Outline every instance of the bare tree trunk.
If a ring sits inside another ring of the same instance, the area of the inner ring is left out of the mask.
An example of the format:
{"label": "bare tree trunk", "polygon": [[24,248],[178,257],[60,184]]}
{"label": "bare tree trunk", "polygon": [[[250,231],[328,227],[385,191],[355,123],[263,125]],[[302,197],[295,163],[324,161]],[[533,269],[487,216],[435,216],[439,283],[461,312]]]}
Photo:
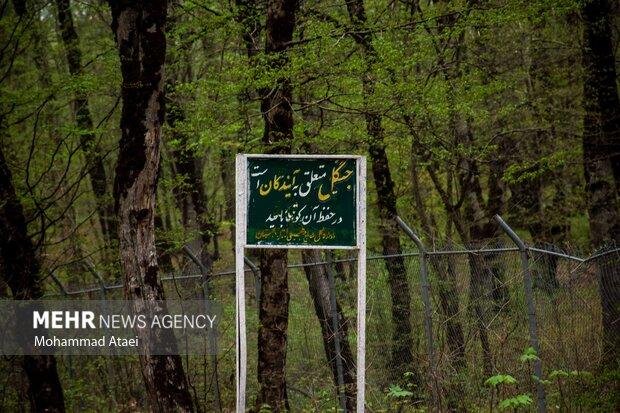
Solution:
{"label": "bare tree trunk", "polygon": [[[125,276],[125,292],[128,299],[132,299],[135,313],[143,313],[149,302],[164,299],[164,290],[158,275],[158,268],[154,226],[157,177],[159,171],[161,128],[164,118],[164,65],[166,46],[164,30],[167,11],[166,0],[150,2],[110,2],[112,13],[112,27],[119,51],[123,80],[122,89],[123,107],[121,117],[121,135],[114,187],[115,207],[119,224],[118,232],[121,261]],[[190,412],[194,410],[180,355],[156,356],[149,353],[147,344],[145,353],[140,356],[143,376],[152,410],[164,412],[173,411]],[[159,330],[159,336],[147,335],[140,338],[147,343],[151,340],[173,340],[171,330]],[[156,310],[164,312],[165,308]]]}
{"label": "bare tree trunk", "polygon": [[[183,121],[185,117],[181,106],[172,100],[167,99],[168,112],[166,118],[172,130],[173,139],[179,142],[179,147],[175,148],[172,152],[175,169],[178,176],[183,183],[182,188],[176,192],[177,202],[192,206],[195,216],[195,224],[200,234],[201,260],[207,269],[208,274],[212,274],[213,262],[218,257],[216,253],[210,253],[209,248],[215,235],[217,228],[208,205],[207,193],[203,178],[204,161],[198,158],[191,147],[188,137],[185,133],[178,130],[178,123]],[[168,91],[173,89],[172,82],[170,82]]]}
{"label": "bare tree trunk", "polygon": [[[262,278],[259,315],[260,325],[258,335],[258,378],[260,389],[256,402],[257,410],[263,405],[269,405],[274,412],[289,410],[285,373],[288,320],[289,293],[288,286],[287,251],[276,249],[260,250],[260,268]],[[293,137],[293,124],[292,93],[290,79],[281,76],[271,88],[261,90],[261,110],[264,122],[263,143],[269,153],[289,153]],[[297,0],[270,0],[267,5],[265,52],[270,66],[275,69],[282,69],[287,66],[289,60],[286,52],[292,39],[296,23],[296,14],[299,4]]]}
{"label": "bare tree trunk", "polygon": [[224,189],[224,219],[228,228],[231,247],[234,255],[235,245],[235,227],[234,223],[235,215],[235,194],[233,188],[235,187],[234,174],[235,169],[233,152],[230,148],[225,148],[220,151],[220,160],[219,164],[220,170],[220,175]]}
{"label": "bare tree trunk", "polygon": [[469,304],[475,321],[481,346],[484,372],[485,376],[490,376],[493,370],[491,349],[486,324],[488,317],[487,301],[485,297],[485,290],[488,290],[488,283],[489,279],[484,258],[473,254],[468,254],[468,262],[470,270],[470,290],[469,292],[470,300]]}
{"label": "bare tree trunk", "polygon": [[[217,228],[213,214],[209,207],[209,200],[203,176],[205,163],[203,157],[197,156],[196,151],[191,145],[190,136],[182,130],[182,124],[186,119],[185,112],[179,101],[179,97],[175,95],[175,86],[178,82],[191,81],[191,58],[190,54],[191,42],[178,45],[180,57],[169,56],[169,64],[171,68],[166,80],[166,120],[171,129],[172,139],[176,141],[178,145],[172,152],[175,170],[183,184],[181,189],[177,192],[178,196],[182,197],[184,202],[191,205],[195,214],[195,224],[200,235],[200,259],[207,269],[208,274],[212,274],[213,262],[218,258],[217,243],[213,242],[214,252],[209,251],[210,244],[215,240]],[[182,17],[182,12],[176,4],[171,4],[167,25],[169,31],[177,24]]]}
{"label": "bare tree trunk", "polygon": [[[27,227],[22,205],[14,189],[11,173],[7,165],[1,146],[0,149],[0,214],[0,262],[2,266],[0,272],[11,291],[13,299],[20,300],[37,299],[41,297],[42,293],[39,281],[40,264],[33,244],[27,233]],[[29,384],[28,392],[31,405],[31,412],[65,412],[63,393],[56,367],[56,358],[52,355],[28,355],[23,357],[23,367],[28,378]],[[0,117],[0,129],[3,121]]]}
{"label": "bare tree trunk", "polygon": [[[70,276],[69,281],[72,282],[76,276],[83,271],[83,264],[81,261],[84,256],[79,238],[77,233],[76,216],[76,212],[74,206],[70,204],[73,200],[69,199],[67,205],[63,205],[59,208],[66,210],[61,219],[63,232],[62,237],[68,240],[69,246],[67,260],[72,262],[67,267]],[[29,11],[36,14],[37,18],[32,28],[33,46],[33,60],[37,69],[37,74],[42,87],[46,90],[51,91],[53,86],[51,75],[52,72],[48,62],[48,51],[50,47],[46,34],[42,30],[42,26],[39,21],[40,11]],[[47,114],[44,119],[52,141],[58,146],[62,143],[58,130],[59,120],[55,114],[55,110]],[[60,183],[61,193],[70,193],[62,175],[59,171],[52,170],[52,179]]]}
{"label": "bare tree trunk", "polygon": [[[470,270],[470,284],[469,288],[470,304],[477,327],[481,345],[484,371],[487,376],[492,373],[492,356],[486,323],[489,318],[490,310],[488,300],[489,296],[493,297],[498,308],[507,298],[500,294],[496,288],[498,281],[491,265],[492,263],[488,255],[468,254],[468,262]],[[495,229],[490,221],[491,216],[482,204],[482,192],[479,181],[479,173],[476,163],[468,162],[467,170],[472,174],[466,191],[465,212],[466,221],[471,223],[468,235],[469,242],[468,247],[474,249],[480,246],[480,243],[490,241],[495,236]],[[499,288],[504,289],[500,284]]]}
{"label": "bare tree trunk", "polygon": [[311,265],[322,261],[320,250],[302,250],[302,257],[304,264],[308,264],[304,268],[315,310],[321,328],[325,353],[331,369],[335,385],[338,386],[338,371],[336,361],[337,355],[335,351],[335,335],[338,334],[340,343],[341,357],[343,368],[343,381],[345,388],[347,411],[355,411],[356,395],[355,389],[356,385],[355,363],[348,339],[348,322],[340,306],[336,301],[336,311],[338,322],[338,329],[336,333],[332,326],[333,308],[331,303],[329,283],[324,265]]}
{"label": "bare tree trunk", "polygon": [[[196,216],[196,222],[200,235],[201,247],[201,260],[207,269],[209,274],[212,274],[213,263],[217,256],[216,251],[212,254],[209,249],[217,230],[217,226],[211,213],[208,206],[207,194],[202,174],[204,164],[202,160],[196,157],[192,150],[187,148],[178,148],[173,153],[177,173],[181,176],[188,189],[183,191],[183,195],[190,201]],[[186,137],[182,145],[187,144]]]}
{"label": "bare tree trunk", "polygon": [[288,286],[287,250],[275,249],[277,250],[261,250],[259,267],[261,272],[261,287],[259,317],[260,323],[258,335],[258,378],[260,389],[256,402],[257,412],[262,406],[269,405],[273,411],[281,412],[289,410],[286,381],[286,353],[288,330],[288,309],[290,297]]}
{"label": "bare tree trunk", "polygon": [[[541,173],[539,161],[543,156],[544,147],[539,144],[543,142],[561,142],[553,126],[547,129],[546,125],[552,121],[543,109],[553,103],[548,91],[554,89],[552,69],[547,63],[549,56],[548,49],[534,41],[532,36],[544,29],[544,22],[532,22],[532,30],[523,37],[526,45],[523,49],[524,67],[526,71],[525,82],[531,114],[536,121],[538,129],[531,134],[526,135],[527,139],[520,139],[514,142],[516,151],[534,159],[533,165],[523,170],[517,181],[511,185],[511,210],[509,218],[514,225],[527,229],[533,238],[542,248],[554,250],[563,244],[570,228],[566,211],[566,200],[564,195],[566,182],[556,173]],[[550,294],[557,290],[559,283],[556,275],[558,258],[551,255],[541,254],[537,260],[539,264],[535,270],[533,280],[535,286]],[[556,193],[550,204],[543,201],[543,194],[548,186],[553,187]]]}
{"label": "bare tree trunk", "polygon": [[[597,248],[608,242],[620,243],[620,105],[617,86],[614,53],[612,45],[612,27],[613,17],[609,0],[589,0],[583,5],[584,33],[583,63],[585,70],[585,75],[583,96],[585,113],[584,122],[583,157],[586,186],[585,190],[590,224],[590,241]],[[609,253],[608,260],[598,261],[599,285],[603,316],[604,348],[607,361],[617,361],[620,351],[620,279],[620,265],[613,255]]]}
{"label": "bare tree trunk", "polygon": [[[117,222],[114,213],[112,200],[107,189],[107,178],[104,163],[104,155],[95,135],[93,122],[86,93],[81,91],[77,91],[73,101],[73,110],[76,124],[81,141],[81,148],[84,152],[88,168],[91,185],[96,198],[100,224],[103,235],[108,247],[116,242],[117,232]],[[79,43],[79,38],[73,22],[70,0],[56,0],[58,22],[65,51],[69,71],[72,77],[79,77],[82,73],[82,55]]]}
{"label": "bare tree trunk", "polygon": [[[382,241],[383,254],[393,256],[385,260],[388,273],[392,307],[392,314],[393,334],[391,356],[391,370],[396,380],[401,380],[405,372],[414,372],[412,346],[411,308],[409,286],[407,280],[404,259],[399,256],[402,252],[399,234],[399,228],[396,222],[397,211],[396,204],[396,195],[386,152],[384,138],[384,130],[381,116],[373,112],[371,108],[365,107],[365,115],[366,127],[369,138],[369,153],[372,164],[372,172],[377,194]],[[371,34],[366,30],[366,16],[363,0],[351,0],[346,3],[350,20],[356,32],[352,37],[361,49],[366,66],[362,81],[365,104],[374,94],[376,80],[372,72],[374,62],[376,58],[376,52],[372,44]]]}
{"label": "bare tree trunk", "polygon": [[[462,326],[458,319],[459,309],[459,296],[456,287],[456,277],[452,256],[445,257],[430,257],[430,263],[437,277],[437,288],[440,300],[441,308],[445,318],[447,342],[450,349],[452,359],[455,367],[460,368],[464,366],[465,362],[465,340]],[[411,172],[412,180],[412,189],[414,201],[418,217],[422,225],[424,232],[433,238],[436,233],[431,223],[435,221],[433,217],[428,214],[423,201],[416,156],[412,150],[412,168]]]}

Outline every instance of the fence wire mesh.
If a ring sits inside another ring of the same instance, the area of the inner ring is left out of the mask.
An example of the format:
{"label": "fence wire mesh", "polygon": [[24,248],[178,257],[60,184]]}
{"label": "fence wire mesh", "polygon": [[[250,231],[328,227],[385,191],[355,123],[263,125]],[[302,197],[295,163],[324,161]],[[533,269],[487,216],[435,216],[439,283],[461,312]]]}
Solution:
{"label": "fence wire mesh", "polygon": [[[408,405],[435,409],[464,411],[489,398],[489,387],[484,384],[486,378],[499,373],[509,373],[517,379],[518,391],[535,394],[532,363],[519,359],[532,342],[528,330],[528,315],[520,251],[509,241],[504,239],[466,249],[449,245],[426,253],[433,343],[429,349],[421,281],[422,255],[418,250],[391,256],[370,256],[367,261],[366,403],[370,411],[394,408],[394,388],[409,391]],[[340,390],[353,400],[355,396],[356,302],[357,278],[356,259],[351,253],[315,252],[311,254],[290,253],[288,279],[290,297],[287,347],[286,378],[291,411],[336,411],[339,406],[337,383],[344,383]],[[605,319],[604,305],[618,299],[620,250],[613,249],[584,260],[549,248],[530,248],[528,252],[528,267],[532,276],[534,305],[543,371],[547,374],[554,369],[592,371],[606,358],[602,323],[618,321]],[[220,325],[218,357],[186,356],[184,362],[196,402],[203,411],[229,411],[235,402],[235,276],[233,271],[221,271],[209,276],[209,295],[223,305],[223,319]],[[141,386],[130,378],[141,375],[137,358],[60,357],[61,372],[74,379],[66,383],[89,382],[90,397],[77,398],[73,409],[86,410],[96,407],[95,398],[106,399],[116,410],[144,404]],[[247,268],[245,275],[248,348],[247,401],[251,404],[260,388],[257,380],[260,274]],[[203,296],[203,274],[188,260],[181,275],[162,277],[168,299],[195,299]],[[68,298],[123,299],[123,286],[94,283],[76,290],[66,285],[58,294]],[[21,381],[15,359],[2,362],[2,373]],[[331,308],[329,276],[332,272],[337,306]],[[334,312],[338,313],[338,333],[330,326]],[[121,405],[119,391],[133,395]],[[337,335],[340,345],[340,355],[334,349]],[[339,358],[342,363],[338,373],[336,362]]]}

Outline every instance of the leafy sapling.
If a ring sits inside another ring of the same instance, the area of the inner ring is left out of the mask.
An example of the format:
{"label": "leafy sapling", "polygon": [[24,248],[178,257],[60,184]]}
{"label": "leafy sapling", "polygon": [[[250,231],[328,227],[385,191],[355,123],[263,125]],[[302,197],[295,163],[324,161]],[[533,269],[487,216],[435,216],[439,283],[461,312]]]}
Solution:
{"label": "leafy sapling", "polygon": [[529,394],[520,394],[513,397],[502,400],[499,404],[499,410],[505,410],[512,409],[516,412],[520,407],[526,408],[532,404],[533,400]]}
{"label": "leafy sapling", "polygon": [[492,390],[491,391],[490,408],[490,412],[493,412],[493,407],[495,403],[495,398],[496,392],[499,399],[500,395],[500,387],[517,383],[516,379],[512,376],[507,374],[499,374],[488,378],[485,382],[485,385],[491,386]]}
{"label": "leafy sapling", "polygon": [[559,396],[559,407],[561,411],[566,412],[572,411],[571,410],[570,396],[566,397],[572,393],[570,391],[566,393],[566,383],[572,379],[578,377],[579,375],[586,376],[591,374],[585,371],[579,371],[575,370],[568,372],[564,370],[560,369],[556,369],[549,373],[548,378],[550,379],[546,381],[549,385],[553,381],[555,381],[557,385]]}
{"label": "leafy sapling", "polygon": [[[528,375],[529,387],[530,391],[533,391],[533,382],[532,378],[534,377],[532,374],[532,363],[540,360],[535,349],[532,347],[527,347],[519,358],[520,363],[527,363],[528,369]],[[540,379],[539,377],[534,379]]]}

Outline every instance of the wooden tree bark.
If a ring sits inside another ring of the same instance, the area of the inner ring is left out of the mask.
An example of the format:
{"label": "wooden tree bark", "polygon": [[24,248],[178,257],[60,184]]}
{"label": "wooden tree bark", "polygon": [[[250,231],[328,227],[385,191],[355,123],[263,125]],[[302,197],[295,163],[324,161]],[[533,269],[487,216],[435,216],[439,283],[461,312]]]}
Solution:
{"label": "wooden tree bark", "polygon": [[[371,108],[366,107],[365,119],[367,132],[369,137],[369,153],[371,160],[373,177],[377,193],[383,253],[394,257],[385,260],[389,278],[389,286],[391,295],[393,332],[391,356],[392,360],[391,367],[395,379],[401,379],[404,373],[414,371],[413,364],[412,344],[411,309],[409,286],[407,280],[404,259],[398,256],[402,251],[399,235],[400,231],[395,219],[397,215],[396,197],[384,141],[384,132],[381,115],[373,112]],[[366,66],[362,81],[365,104],[374,94],[376,80],[372,72],[373,64],[376,59],[376,52],[372,43],[372,36],[366,29],[366,15],[363,0],[351,0],[346,3],[348,12],[354,31],[353,38],[361,50]]]}
{"label": "wooden tree bark", "polygon": [[[118,233],[126,296],[134,302],[135,313],[145,312],[149,302],[164,299],[164,290],[159,278],[154,228],[156,187],[159,169],[161,129],[164,118],[164,64],[166,48],[164,29],[167,11],[166,0],[150,2],[138,1],[111,1],[112,17],[112,29],[115,35],[121,63],[123,104],[120,127],[122,131],[114,187],[115,208],[119,224]],[[166,412],[173,411],[190,412],[194,410],[180,355],[155,356],[150,353],[148,349],[140,356],[142,372],[151,408],[156,411]],[[141,340],[160,340],[169,342],[171,330],[160,330],[159,336],[147,335]],[[156,308],[163,313],[165,308]]]}
{"label": "wooden tree bark", "polygon": [[[117,224],[112,201],[107,189],[107,177],[104,164],[104,156],[94,131],[93,121],[86,93],[78,89],[75,94],[72,104],[75,121],[81,141],[81,148],[85,156],[88,167],[90,182],[96,199],[100,225],[107,247],[116,243],[117,231]],[[58,23],[65,52],[66,59],[71,76],[76,78],[82,75],[83,71],[82,64],[82,54],[79,43],[79,38],[73,20],[70,0],[56,0],[57,15]]]}
{"label": "wooden tree bark", "polygon": [[[583,98],[585,113],[583,143],[583,160],[586,186],[585,190],[588,209],[590,229],[590,242],[596,247],[601,247],[606,243],[613,242],[620,245],[620,103],[617,89],[614,51],[612,45],[612,25],[613,19],[610,2],[606,0],[590,0],[584,3],[582,12],[584,23],[584,46],[582,59],[585,71]],[[617,257],[610,253],[606,259],[598,260],[599,286],[603,316],[604,348],[607,360],[617,361],[620,350],[620,268]]]}
{"label": "wooden tree bark", "polygon": [[[270,249],[260,251],[260,269],[262,278],[259,315],[260,325],[258,335],[258,378],[260,389],[256,402],[257,410],[264,405],[269,405],[274,412],[289,410],[285,373],[288,320],[289,291],[288,287],[287,250]],[[263,144],[269,153],[289,153],[293,135],[293,110],[291,105],[292,95],[290,80],[284,75],[278,79],[272,88],[261,90],[261,110],[264,122]],[[270,66],[275,69],[284,69],[288,63],[287,48],[293,37],[296,20],[296,14],[299,4],[297,0],[269,0],[267,7],[265,52]]]}
{"label": "wooden tree bark", "polygon": [[[0,149],[0,214],[0,262],[2,266],[0,272],[11,291],[13,299],[20,300],[39,299],[42,294],[39,279],[40,264],[33,244],[27,233],[27,227],[22,205],[15,191],[12,180],[12,176],[7,164],[1,146]],[[23,357],[23,367],[29,382],[28,393],[31,405],[31,412],[65,412],[63,392],[57,372],[56,361],[54,355],[28,355]]]}

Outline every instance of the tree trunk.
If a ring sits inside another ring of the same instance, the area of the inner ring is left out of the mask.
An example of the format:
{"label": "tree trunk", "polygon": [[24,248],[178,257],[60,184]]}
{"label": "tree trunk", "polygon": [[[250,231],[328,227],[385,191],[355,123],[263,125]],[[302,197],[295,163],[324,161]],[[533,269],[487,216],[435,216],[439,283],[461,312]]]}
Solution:
{"label": "tree trunk", "polygon": [[234,152],[229,148],[222,148],[220,152],[220,160],[219,164],[220,170],[220,175],[224,190],[224,220],[228,228],[230,241],[231,245],[231,249],[234,256],[235,248],[235,226],[234,222],[235,218],[235,202],[236,204],[235,194],[233,189],[235,186],[235,175]]}
{"label": "tree trunk", "polygon": [[[40,298],[42,293],[38,277],[40,264],[33,244],[27,233],[27,227],[22,205],[14,189],[11,173],[7,165],[1,146],[0,149],[0,210],[0,262],[2,266],[0,272],[5,278],[4,280],[11,290],[12,298],[16,300],[27,300]],[[65,412],[63,394],[56,367],[56,358],[52,355],[28,355],[23,357],[23,366],[29,381],[28,393],[31,405],[31,412]],[[0,117],[0,129],[3,121]]]}
{"label": "tree trunk", "polygon": [[[121,2],[111,1],[112,17],[112,27],[119,51],[123,79],[122,90],[121,138],[114,186],[115,208],[119,225],[118,231],[121,262],[125,276],[125,294],[133,303],[135,313],[142,313],[150,302],[164,299],[164,292],[158,273],[154,223],[155,213],[155,199],[160,158],[161,127],[164,120],[164,66],[166,43],[164,31],[167,9],[166,1],[144,2]],[[194,410],[180,355],[156,356],[149,353],[147,344],[145,353],[140,356],[142,372],[152,410],[163,412],[174,411],[190,412]],[[160,330],[159,336],[146,335],[140,339],[147,343],[151,340],[175,340],[165,334],[172,334],[171,330]]]}
{"label": "tree trunk", "polygon": [[465,339],[462,325],[459,320],[459,314],[460,310],[459,301],[459,295],[456,286],[457,277],[452,256],[437,257],[431,257],[430,263],[437,277],[437,287],[440,305],[445,321],[447,344],[450,351],[449,357],[452,365],[458,369],[465,366]]}
{"label": "tree trunk", "polygon": [[[84,256],[78,234],[76,222],[77,215],[70,196],[66,204],[62,204],[60,199],[58,203],[61,209],[65,211],[61,218],[62,234],[62,239],[67,239],[69,244],[67,261],[71,262],[67,267],[67,272],[69,276],[69,282],[73,282],[76,277],[83,271],[82,260]],[[50,46],[46,33],[43,32],[43,28],[40,22],[40,11],[34,10],[37,21],[32,25],[33,51],[33,60],[37,69],[37,74],[42,87],[48,91],[52,90],[53,84],[51,76],[52,72],[48,62],[48,53]],[[52,110],[44,116],[44,121],[49,132],[49,136],[52,142],[57,145],[61,145],[62,141],[59,136],[58,128],[60,121],[56,114],[58,110]],[[52,180],[59,182],[60,193],[70,193],[61,171],[51,170]]]}
{"label": "tree trunk", "polygon": [[[199,243],[201,260],[207,269],[208,274],[212,274],[213,262],[218,258],[217,248],[210,254],[209,247],[211,242],[215,240],[217,228],[213,215],[209,209],[209,201],[203,175],[205,163],[203,157],[197,156],[196,149],[192,148],[190,137],[182,128],[182,124],[186,119],[185,112],[179,101],[180,97],[175,96],[175,86],[180,82],[191,81],[191,61],[190,50],[192,42],[179,44],[178,58],[172,55],[168,56],[170,68],[166,81],[166,120],[171,130],[172,140],[176,141],[178,146],[172,151],[175,172],[179,176],[182,183],[181,188],[177,193],[188,207],[190,204],[195,214],[195,225],[200,235]],[[176,3],[170,5],[167,28],[170,32],[182,17],[180,8]]]}
{"label": "tree trunk", "polygon": [[[496,273],[492,269],[492,261],[488,255],[468,254],[468,263],[470,270],[469,301],[480,339],[484,372],[488,377],[492,372],[492,356],[486,324],[490,310],[487,297],[491,296],[495,300],[496,308],[501,308],[502,303],[507,299],[506,293],[499,294],[500,291],[505,291],[496,278]],[[496,234],[496,228],[489,219],[493,216],[485,207],[480,180],[480,174],[475,160],[464,160],[461,180],[463,184],[465,199],[464,222],[469,223],[469,231],[465,234],[461,235],[468,248],[474,249],[494,238]],[[466,145],[471,144],[472,137],[467,122],[460,124],[458,115],[455,115],[457,120],[454,128],[457,141]],[[495,204],[500,199],[489,196],[488,204],[494,203],[494,209],[498,214],[501,204]],[[495,289],[498,284],[501,290]]]}
{"label": "tree trunk", "polygon": [[260,36],[261,28],[256,0],[235,0],[237,8],[236,19],[243,29],[242,34],[242,38],[246,51],[246,55],[250,60],[255,56],[258,51],[258,43]]}
{"label": "tree trunk", "polygon": [[[450,350],[450,358],[456,368],[462,368],[465,364],[465,340],[462,326],[458,319],[459,315],[459,295],[456,286],[456,275],[454,267],[453,257],[449,256],[444,257],[438,256],[431,256],[429,261],[437,277],[437,288],[442,311],[445,318],[446,334],[448,346]],[[412,149],[412,191],[417,214],[425,233],[435,238],[436,232],[431,224],[435,219],[427,213],[422,196],[419,174],[415,152]],[[449,232],[446,237],[449,241]]]}
{"label": "tree trunk", "polygon": [[[499,284],[492,266],[491,258],[488,254],[482,255],[468,254],[468,262],[470,270],[469,300],[478,331],[481,345],[484,371],[486,376],[492,375],[492,356],[486,323],[489,317],[490,310],[487,296],[491,296],[495,300],[496,308],[500,308],[507,298],[507,292],[500,294],[500,292],[505,290],[500,284],[500,291],[494,288]],[[487,242],[496,236],[496,229],[489,220],[491,216],[482,205],[482,192],[479,181],[479,172],[475,162],[467,162],[468,166],[467,170],[471,173],[471,178],[466,190],[465,213],[465,220],[470,223],[468,236],[469,242],[467,246],[472,249],[479,248],[481,244]]]}
{"label": "tree trunk", "polygon": [[[620,103],[617,90],[614,51],[612,45],[612,26],[613,18],[609,0],[591,0],[584,4],[582,13],[584,21],[584,37],[583,62],[585,73],[583,97],[585,113],[583,143],[583,159],[586,186],[585,190],[589,216],[590,230],[590,241],[597,248],[608,242],[620,243]],[[608,254],[608,260],[598,260],[599,284],[603,317],[604,348],[607,361],[616,361],[620,352],[620,280],[620,265],[613,254]]]}
{"label": "tree trunk", "polygon": [[[324,253],[330,257],[327,264],[316,264],[324,261],[320,249],[302,249],[301,253],[305,274],[317,317],[321,328],[325,355],[331,370],[338,397],[344,394],[346,405],[346,412],[355,412],[356,404],[356,365],[348,338],[348,321],[341,308],[336,295],[335,285],[330,287],[329,275],[331,270],[335,284],[336,278],[346,281],[344,262],[331,263],[333,256],[331,251]],[[306,153],[316,154],[321,153],[315,139],[321,134],[321,125],[315,128],[307,126],[316,123],[321,123],[322,114],[320,108],[302,103],[301,116],[306,125],[303,132],[305,138],[303,149]],[[310,103],[313,99],[311,93],[300,92],[300,101]],[[339,353],[336,352],[336,334],[338,338]],[[338,327],[334,331],[334,312]],[[335,310],[332,304],[332,292],[335,299]],[[342,374],[342,387],[339,389],[340,383],[339,374]],[[303,41],[303,31],[299,36]]]}
{"label": "tree trunk", "polygon": [[[85,156],[91,184],[96,199],[100,225],[107,247],[116,243],[117,231],[117,223],[113,208],[112,200],[108,194],[106,173],[104,165],[104,155],[95,135],[93,122],[86,93],[79,90],[75,94],[73,101],[73,110],[77,129],[80,136],[81,146]],[[82,75],[82,55],[78,35],[75,29],[71,9],[70,0],[56,0],[58,23],[64,48],[69,71],[72,77],[76,78]]]}
{"label": "tree trunk", "polygon": [[368,102],[374,93],[376,80],[372,72],[374,62],[376,58],[376,52],[372,44],[372,37],[366,29],[366,15],[363,0],[351,0],[346,3],[350,20],[355,30],[353,37],[355,41],[361,49],[366,66],[362,81],[365,105],[365,115],[366,127],[369,138],[369,153],[371,160],[373,177],[377,193],[383,254],[396,256],[385,260],[388,273],[390,292],[391,296],[393,333],[391,355],[391,369],[394,379],[401,380],[405,372],[414,372],[412,346],[411,308],[409,287],[403,258],[399,256],[402,252],[399,234],[399,228],[396,222],[397,211],[396,204],[396,195],[386,152],[384,138],[384,132],[381,115],[376,114],[368,106]]}
{"label": "tree trunk", "polygon": [[325,266],[314,264],[322,261],[320,250],[302,250],[302,257],[304,264],[308,264],[304,268],[315,310],[321,328],[325,353],[331,369],[334,382],[338,387],[338,370],[336,362],[337,356],[335,349],[335,334],[338,334],[339,338],[343,371],[343,381],[346,398],[347,411],[355,411],[356,401],[356,385],[355,360],[348,341],[348,322],[343,313],[340,305],[336,301],[336,311],[338,322],[338,331],[334,332],[332,325],[333,309],[331,302],[329,284]]}
{"label": "tree trunk", "polygon": [[261,250],[260,257],[261,287],[259,317],[258,346],[258,380],[260,388],[256,403],[256,410],[259,411],[262,406],[269,405],[272,410],[277,412],[290,410],[288,402],[286,382],[286,355],[288,327],[288,309],[290,297],[288,286],[287,250],[282,249]]}
{"label": "tree trunk", "polygon": [[[263,405],[269,405],[274,412],[289,410],[285,375],[289,295],[288,287],[287,250],[268,249],[260,251],[260,269],[262,278],[259,315],[260,325],[258,335],[258,379],[260,388],[256,403],[257,411]],[[280,77],[272,88],[261,90],[261,110],[264,122],[263,143],[269,153],[289,153],[293,135],[293,124],[292,93],[290,81],[287,77]],[[288,45],[292,40],[296,22],[296,14],[299,4],[297,0],[269,0],[267,7],[265,51],[268,59],[268,64],[274,69],[285,69],[289,60],[287,54]]]}
{"label": "tree trunk", "polygon": [[[470,248],[474,249],[494,239],[498,234],[498,228],[492,220],[493,216],[502,212],[505,204],[505,188],[501,179],[506,166],[505,157],[507,142],[500,139],[498,156],[489,162],[486,197],[482,188],[482,176],[479,161],[467,153],[459,158],[459,169],[457,173],[462,194],[464,210],[462,223],[454,222],[460,233],[463,242]],[[509,293],[505,285],[505,277],[503,265],[495,254],[485,254],[480,256],[468,254],[468,263],[470,270],[470,305],[479,335],[482,353],[482,363],[486,376],[492,374],[492,355],[486,321],[491,310],[487,297],[491,296],[497,312],[509,303]],[[470,120],[456,108],[455,93],[449,93],[448,100],[450,106],[454,145],[462,145],[466,148],[476,148],[474,136]],[[451,92],[455,92],[455,83],[462,76],[461,62],[466,53],[465,37],[463,32],[451,41],[457,61],[454,67],[445,71],[445,79],[449,83]],[[442,19],[448,27],[453,27],[457,22],[459,15],[450,13]],[[469,0],[468,4],[473,5],[477,2]]]}
{"label": "tree trunk", "polygon": [[[216,258],[216,254],[210,254],[209,247],[218,228],[208,207],[208,199],[203,177],[204,161],[197,157],[189,141],[189,137],[183,132],[179,130],[179,123],[185,119],[183,110],[177,102],[167,98],[167,122],[172,130],[173,139],[180,145],[172,151],[175,169],[178,176],[182,182],[182,189],[176,192],[177,202],[184,202],[192,207],[195,214],[195,223],[200,235],[200,257],[209,274],[212,274],[213,263]],[[168,83],[167,92],[173,90],[173,81]]]}
{"label": "tree trunk", "polygon": [[[563,244],[570,229],[564,193],[566,184],[561,175],[546,172],[541,168],[540,161],[543,157],[545,149],[540,142],[562,142],[554,127],[547,128],[547,124],[553,121],[543,109],[553,104],[553,98],[548,91],[554,89],[552,69],[547,63],[550,57],[548,49],[534,41],[533,37],[544,28],[544,22],[532,22],[532,31],[524,36],[524,53],[525,85],[528,96],[530,111],[537,124],[537,129],[532,133],[526,135],[527,139],[521,139],[514,142],[516,152],[533,159],[533,164],[522,171],[516,182],[511,185],[511,211],[508,217],[514,225],[528,230],[533,240],[541,244],[539,247],[554,251]],[[536,260],[540,263],[534,270],[533,276],[534,286],[550,294],[557,290],[559,283],[557,276],[558,257],[541,253]],[[542,200],[546,187],[552,187],[556,193],[550,205]]]}

